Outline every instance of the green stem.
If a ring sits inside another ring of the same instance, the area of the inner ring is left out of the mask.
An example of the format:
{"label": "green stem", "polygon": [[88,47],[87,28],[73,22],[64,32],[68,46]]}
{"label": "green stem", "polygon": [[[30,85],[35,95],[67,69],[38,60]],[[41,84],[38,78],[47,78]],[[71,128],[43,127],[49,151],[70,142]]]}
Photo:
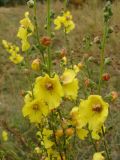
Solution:
{"label": "green stem", "polygon": [[105,140],[105,134],[103,126],[102,127],[103,140],[105,150],[107,157],[108,160],[111,160],[109,154],[107,144]]}
{"label": "green stem", "polygon": [[71,49],[70,50],[68,37],[66,31],[66,30],[65,28],[65,40],[66,44],[67,52],[70,56],[70,63],[73,69],[73,61]]}
{"label": "green stem", "polygon": [[37,41],[39,42],[39,34],[38,29],[37,16],[37,4],[36,0],[34,0],[34,16],[35,28]]}
{"label": "green stem", "polygon": [[108,23],[105,23],[104,32],[103,38],[101,46],[102,48],[101,47],[100,60],[101,58],[100,62],[101,60],[100,65],[100,73],[98,87],[98,93],[101,94],[101,88],[102,76],[104,69],[104,60],[105,56],[104,58],[105,54],[105,50],[107,37],[108,27]]}
{"label": "green stem", "polygon": [[62,154],[61,149],[60,151],[59,144],[58,145],[56,137],[55,133],[55,129],[53,123],[55,121],[54,117],[54,113],[52,111],[52,117],[51,115],[52,121],[50,119],[49,124],[49,125],[53,132],[53,136],[55,144],[59,152],[59,153],[61,160],[64,160]]}
{"label": "green stem", "polygon": [[63,118],[61,113],[59,109],[57,111],[60,119],[61,125],[63,131],[64,137],[63,136],[64,140],[64,152],[66,157],[67,157],[66,152],[66,139],[65,130],[63,126],[62,125],[63,119],[62,121]]}
{"label": "green stem", "polygon": [[[50,38],[51,36],[51,20],[50,9],[50,5],[51,1],[49,0],[47,0],[47,33]],[[47,49],[48,57],[48,71],[50,77],[51,75],[51,70],[52,64],[51,53],[51,49],[49,45]]]}
{"label": "green stem", "polygon": [[88,131],[90,136],[91,142],[93,145],[95,152],[97,152],[97,148],[92,137],[91,132],[88,128]]}
{"label": "green stem", "polygon": [[[35,27],[36,39],[39,46],[40,47],[39,33],[39,30],[37,20],[37,4],[36,0],[34,0],[34,21]],[[41,52],[41,50],[40,50],[44,64],[45,64],[45,59],[44,54],[45,53]]]}
{"label": "green stem", "polygon": [[67,9],[67,5],[68,1],[66,0],[64,0],[64,8],[65,12]]}

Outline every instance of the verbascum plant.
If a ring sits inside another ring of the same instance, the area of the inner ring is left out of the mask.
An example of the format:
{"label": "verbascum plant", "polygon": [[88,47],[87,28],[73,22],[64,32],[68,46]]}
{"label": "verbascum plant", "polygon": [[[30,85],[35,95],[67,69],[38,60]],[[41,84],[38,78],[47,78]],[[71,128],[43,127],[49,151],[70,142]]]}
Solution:
{"label": "verbascum plant", "polygon": [[[27,69],[32,69],[31,74],[34,78],[32,79],[31,90],[27,91],[24,98],[24,104],[22,110],[23,116],[29,119],[30,123],[34,124],[38,130],[35,136],[38,142],[34,149],[35,154],[39,155],[40,159],[49,160],[74,160],[78,158],[77,148],[80,141],[89,141],[89,136],[95,150],[95,153],[92,160],[111,160],[105,136],[105,132],[106,130],[105,123],[109,114],[110,106],[102,91],[102,83],[107,77],[104,75],[105,49],[107,41],[110,35],[109,28],[109,22],[112,15],[111,4],[109,3],[105,6],[104,15],[104,28],[103,39],[99,42],[100,54],[100,73],[97,74],[97,81],[92,74],[92,68],[89,67],[89,62],[93,60],[92,58],[83,57],[78,64],[75,64],[70,45],[69,40],[70,33],[75,29],[75,24],[71,12],[67,10],[66,6],[63,7],[65,8],[57,18],[51,16],[51,0],[47,0],[46,4],[47,8],[47,12],[45,36],[40,37],[37,14],[37,4],[36,0],[32,1],[30,0],[27,5],[34,10],[34,21],[30,20],[30,13],[25,11],[25,17],[20,22],[20,26],[18,30],[17,37],[20,39],[21,43],[20,47],[5,40],[2,41],[3,46],[10,55],[9,59],[16,64],[23,63]],[[65,49],[61,49],[60,57],[60,61],[57,65],[60,70],[54,69],[53,64],[53,54],[55,53],[52,42],[53,41],[52,30],[62,30],[65,37]],[[29,66],[28,52],[34,54],[32,50],[33,45],[38,53],[35,59],[34,58]],[[117,98],[117,94],[114,90],[109,96],[112,102]],[[99,151],[100,146],[97,146],[97,140],[103,141],[104,151]],[[89,50],[91,46],[90,40],[88,37],[85,41],[87,50]],[[35,43],[28,40],[32,35],[35,39]],[[6,141],[8,135],[4,134],[5,139]],[[24,58],[24,54],[28,56]],[[101,154],[106,154],[105,157]],[[86,80],[83,78],[87,76]],[[20,51],[23,55],[19,54]],[[67,52],[68,56],[65,55]]]}

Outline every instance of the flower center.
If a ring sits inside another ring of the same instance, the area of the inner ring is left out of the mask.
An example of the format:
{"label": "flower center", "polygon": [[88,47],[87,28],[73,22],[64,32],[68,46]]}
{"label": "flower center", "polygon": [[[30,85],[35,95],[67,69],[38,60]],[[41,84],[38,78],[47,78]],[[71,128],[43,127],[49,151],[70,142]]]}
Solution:
{"label": "flower center", "polygon": [[70,16],[66,16],[66,20],[69,21],[71,19]]}
{"label": "flower center", "polygon": [[53,84],[49,82],[48,83],[47,82],[45,86],[47,90],[53,90]]}
{"label": "flower center", "polygon": [[102,111],[102,105],[100,104],[95,104],[94,106],[93,104],[92,110],[99,113],[100,112]]}
{"label": "flower center", "polygon": [[32,110],[38,111],[39,109],[39,105],[38,104],[34,104],[32,108],[34,109]]}

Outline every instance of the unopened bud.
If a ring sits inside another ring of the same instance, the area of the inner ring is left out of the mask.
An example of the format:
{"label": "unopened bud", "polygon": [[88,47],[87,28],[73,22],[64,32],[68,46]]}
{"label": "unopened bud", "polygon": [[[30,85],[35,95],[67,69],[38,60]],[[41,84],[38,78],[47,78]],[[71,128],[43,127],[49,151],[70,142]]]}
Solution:
{"label": "unopened bud", "polygon": [[112,58],[109,57],[105,58],[104,64],[107,65],[109,65],[111,63],[111,59]]}
{"label": "unopened bud", "polygon": [[27,4],[29,8],[33,8],[34,6],[34,0],[29,0],[27,3]]}
{"label": "unopened bud", "polygon": [[78,66],[80,70],[84,67],[83,63],[81,62],[77,64],[79,65]]}
{"label": "unopened bud", "polygon": [[47,46],[51,45],[52,41],[50,37],[46,36],[45,36],[43,37],[42,37],[40,41],[42,45]]}
{"label": "unopened bud", "polygon": [[100,37],[96,36],[93,41],[95,43],[99,44],[100,42]]}
{"label": "unopened bud", "polygon": [[118,93],[116,91],[112,91],[111,93],[112,99],[112,101],[115,101],[118,97]]}
{"label": "unopened bud", "polygon": [[36,58],[38,59],[33,60],[32,65],[31,63],[31,68],[35,71],[39,71],[40,69],[40,59]]}
{"label": "unopened bud", "polygon": [[66,136],[72,136],[74,133],[74,129],[72,128],[67,128],[65,132]]}
{"label": "unopened bud", "polygon": [[67,52],[65,48],[63,48],[60,53],[60,58],[62,58],[66,56]]}
{"label": "unopened bud", "polygon": [[63,129],[59,129],[55,132],[55,136],[58,138],[61,138],[59,137],[63,136]]}
{"label": "unopened bud", "polygon": [[110,77],[109,73],[105,73],[102,75],[102,79],[105,81],[107,81],[111,78]]}

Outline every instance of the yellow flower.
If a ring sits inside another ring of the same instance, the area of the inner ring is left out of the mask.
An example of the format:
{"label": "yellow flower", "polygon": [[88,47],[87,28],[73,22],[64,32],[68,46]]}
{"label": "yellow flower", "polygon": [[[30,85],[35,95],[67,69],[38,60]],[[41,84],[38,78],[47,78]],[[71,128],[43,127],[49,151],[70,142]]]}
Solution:
{"label": "yellow flower", "polygon": [[6,131],[2,131],[2,137],[3,141],[7,141],[8,139],[8,133]]}
{"label": "yellow flower", "polygon": [[89,129],[91,130],[95,130],[97,129],[98,131],[98,128],[101,128],[105,121],[108,115],[108,110],[109,104],[104,101],[103,100],[101,96],[97,95],[90,95],[87,100],[82,100],[79,107],[79,113],[81,117],[82,118],[86,121],[88,122]]}
{"label": "yellow flower", "polygon": [[51,141],[50,138],[52,136],[53,132],[54,131],[44,128],[42,133],[43,135],[43,137],[44,145],[46,149],[51,148],[54,144],[55,143]]}
{"label": "yellow flower", "polygon": [[17,64],[22,62],[24,58],[22,58],[24,57],[19,54],[13,53],[12,53],[10,57],[9,58],[13,63]]}
{"label": "yellow flower", "polygon": [[39,99],[38,101],[38,99],[34,99],[34,100],[25,104],[22,110],[23,115],[24,117],[28,116],[30,120],[31,123],[40,123],[43,117],[43,116],[47,116],[48,114],[48,107],[43,101]]}
{"label": "yellow flower", "polygon": [[29,18],[29,12],[25,12],[25,18],[20,21],[20,23],[23,28],[27,29],[28,33],[28,35],[31,35],[32,32],[34,32],[34,27],[30,19]]}
{"label": "yellow flower", "polygon": [[83,140],[87,137],[88,133],[89,132],[85,129],[81,129],[83,128],[79,129],[77,127],[76,132],[78,137],[82,140]]}
{"label": "yellow flower", "polygon": [[75,100],[77,98],[78,90],[79,86],[78,88],[78,81],[76,77],[75,79],[76,74],[74,70],[70,69],[65,69],[65,70],[62,76],[61,75],[61,80],[64,92],[66,98]]}
{"label": "yellow flower", "polygon": [[27,34],[28,34],[26,29],[22,27],[20,27],[18,32],[17,37],[23,40],[26,39],[27,39]]}
{"label": "yellow flower", "polygon": [[93,159],[91,160],[105,160],[104,156],[101,154],[105,152],[96,152],[95,154],[94,152]]}
{"label": "yellow flower", "polygon": [[30,48],[30,44],[27,39],[25,39],[21,41],[22,45],[22,50],[23,52],[29,49]]}
{"label": "yellow flower", "polygon": [[72,20],[72,16],[70,12],[68,11],[65,12],[64,11],[62,16],[58,16],[54,21],[55,26],[56,25],[55,29],[58,30],[62,27],[63,27],[65,32],[68,33],[75,28],[75,25],[73,21]]}
{"label": "yellow flower", "polygon": [[62,17],[60,16],[58,16],[54,21],[55,26],[56,25],[55,29],[58,30],[61,28]]}
{"label": "yellow flower", "polygon": [[2,40],[2,44],[4,48],[5,48],[8,53],[13,54],[14,53],[18,53],[19,51],[19,47],[16,45],[9,42],[5,40]]}
{"label": "yellow flower", "polygon": [[34,27],[30,19],[29,18],[29,12],[25,12],[25,18],[20,21],[21,26],[19,28],[17,35],[17,37],[21,39],[22,47],[22,51],[25,51],[29,49],[30,47],[30,45],[28,41],[28,37],[32,35],[34,31]]}
{"label": "yellow flower", "polygon": [[35,97],[39,97],[37,98],[41,97],[44,100],[46,104],[48,104],[50,110],[55,108],[59,106],[62,100],[63,95],[64,95],[62,87],[60,83],[58,75],[54,75],[54,77],[53,78],[49,77],[50,76],[46,74],[44,77],[41,77],[41,76],[37,78],[35,83],[34,92]]}

